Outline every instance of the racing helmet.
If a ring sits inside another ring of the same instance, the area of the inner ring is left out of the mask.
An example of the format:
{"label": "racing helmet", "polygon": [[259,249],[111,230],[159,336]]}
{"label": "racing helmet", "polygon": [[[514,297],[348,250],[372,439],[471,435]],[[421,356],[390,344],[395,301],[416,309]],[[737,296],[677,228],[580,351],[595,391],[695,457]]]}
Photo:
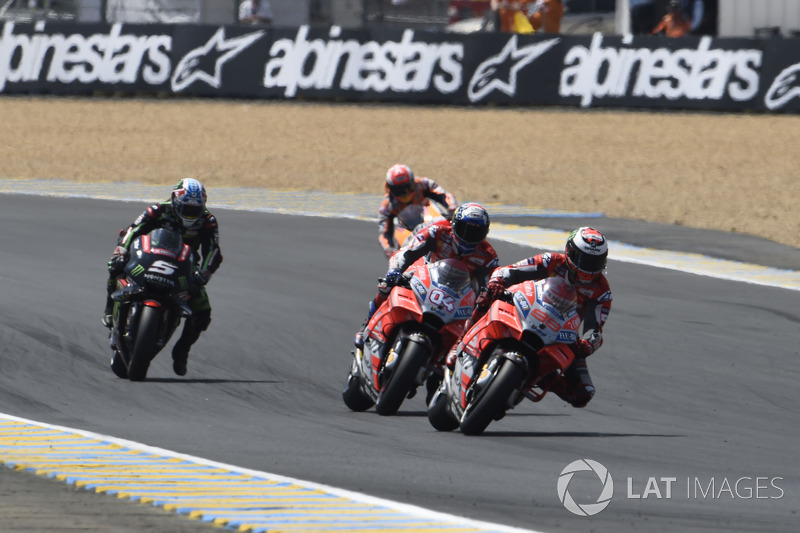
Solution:
{"label": "racing helmet", "polygon": [[415,189],[415,179],[413,171],[407,166],[402,164],[396,164],[388,169],[386,176],[386,186],[390,195],[401,200],[406,200]]}
{"label": "racing helmet", "polygon": [[188,228],[196,224],[205,212],[207,195],[204,187],[198,180],[191,178],[186,178],[181,180],[175,185],[171,194],[171,201],[173,212],[182,222],[184,227]]}
{"label": "racing helmet", "polygon": [[592,283],[606,268],[608,252],[607,239],[597,230],[590,227],[580,227],[572,232],[567,241],[565,251],[566,260],[571,280],[583,284]]}
{"label": "racing helmet", "polygon": [[488,213],[479,203],[466,203],[459,206],[453,216],[451,222],[453,238],[460,254],[467,254],[473,252],[485,239],[489,231],[490,221]]}

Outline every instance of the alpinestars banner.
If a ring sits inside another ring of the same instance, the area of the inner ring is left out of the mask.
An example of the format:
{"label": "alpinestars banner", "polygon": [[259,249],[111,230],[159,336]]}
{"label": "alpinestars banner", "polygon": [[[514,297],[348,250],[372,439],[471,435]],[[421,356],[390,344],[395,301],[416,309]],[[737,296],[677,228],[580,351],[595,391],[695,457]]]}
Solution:
{"label": "alpinestars banner", "polygon": [[274,29],[186,25],[18,24],[8,22],[0,27],[0,93],[90,94],[96,92],[118,92],[279,99],[306,99],[475,105],[496,104],[515,106],[544,105],[595,107],[785,112],[800,112],[800,48],[794,39],[716,39],[709,37],[686,38],[537,35],[486,33],[462,34],[406,31],[293,28]]}

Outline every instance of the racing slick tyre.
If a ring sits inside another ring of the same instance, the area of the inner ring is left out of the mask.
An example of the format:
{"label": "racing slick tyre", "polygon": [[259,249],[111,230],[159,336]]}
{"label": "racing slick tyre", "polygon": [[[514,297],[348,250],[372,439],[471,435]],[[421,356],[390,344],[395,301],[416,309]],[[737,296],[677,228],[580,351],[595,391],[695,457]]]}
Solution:
{"label": "racing slick tyre", "polygon": [[156,346],[163,312],[161,308],[147,306],[143,306],[138,326],[137,334],[128,369],[128,378],[132,381],[141,381],[145,380],[150,363],[156,354]]}
{"label": "racing slick tyre", "polygon": [[384,416],[393,415],[399,410],[400,406],[411,390],[416,386],[415,381],[417,374],[427,361],[429,348],[425,345],[413,341],[408,343],[404,351],[399,355],[400,359],[391,375],[383,391],[378,397],[375,407],[377,413]]}
{"label": "racing slick tyre", "polygon": [[453,431],[459,427],[459,421],[451,414],[447,408],[447,395],[443,393],[433,397],[427,411],[428,419],[433,428],[439,431]]}
{"label": "racing slick tyre", "polygon": [[118,377],[124,379],[128,379],[128,371],[123,359],[119,352],[115,351],[113,356],[111,360],[110,366],[113,373]]}
{"label": "racing slick tyre", "polygon": [[525,372],[519,366],[504,358],[499,362],[499,367],[492,379],[470,404],[462,417],[460,424],[460,431],[466,435],[479,435],[487,428],[491,421],[502,417],[509,406],[509,399],[525,377]]}
{"label": "racing slick tyre", "polygon": [[[342,393],[343,400],[346,406],[353,411],[360,412],[365,411],[371,407],[374,403],[371,398],[362,392],[359,380],[352,369],[348,375],[345,387]],[[353,365],[355,368],[355,361]]]}

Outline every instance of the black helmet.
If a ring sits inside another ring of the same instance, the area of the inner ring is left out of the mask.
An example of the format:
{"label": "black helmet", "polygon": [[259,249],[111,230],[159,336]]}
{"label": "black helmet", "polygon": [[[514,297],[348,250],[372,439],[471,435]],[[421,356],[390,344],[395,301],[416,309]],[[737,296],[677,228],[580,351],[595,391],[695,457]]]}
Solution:
{"label": "black helmet", "polygon": [[486,239],[489,231],[490,221],[488,213],[479,203],[466,203],[459,206],[452,218],[451,224],[453,229],[453,236],[460,254],[465,254],[473,252],[477,247],[481,243]]}

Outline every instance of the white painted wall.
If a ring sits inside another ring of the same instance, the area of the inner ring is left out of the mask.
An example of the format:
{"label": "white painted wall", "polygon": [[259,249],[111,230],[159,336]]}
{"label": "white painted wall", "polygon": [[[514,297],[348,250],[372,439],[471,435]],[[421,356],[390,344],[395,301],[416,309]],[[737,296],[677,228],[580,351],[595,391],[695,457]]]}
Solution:
{"label": "white painted wall", "polygon": [[781,35],[788,37],[791,31],[800,31],[800,0],[719,0],[719,21],[718,34],[722,37],[754,37],[754,28],[771,27],[780,27]]}
{"label": "white painted wall", "polygon": [[362,0],[332,0],[331,7],[331,16],[333,24],[345,28],[356,28],[361,27],[362,21],[362,12],[363,5]]}
{"label": "white painted wall", "polygon": [[[235,24],[240,0],[108,0],[106,13],[109,22],[142,23],[192,23],[215,24]],[[309,23],[310,0],[269,0],[274,16],[273,25],[280,27],[294,27]],[[77,0],[78,8],[78,20],[84,22],[97,22],[101,20],[101,0]]]}

